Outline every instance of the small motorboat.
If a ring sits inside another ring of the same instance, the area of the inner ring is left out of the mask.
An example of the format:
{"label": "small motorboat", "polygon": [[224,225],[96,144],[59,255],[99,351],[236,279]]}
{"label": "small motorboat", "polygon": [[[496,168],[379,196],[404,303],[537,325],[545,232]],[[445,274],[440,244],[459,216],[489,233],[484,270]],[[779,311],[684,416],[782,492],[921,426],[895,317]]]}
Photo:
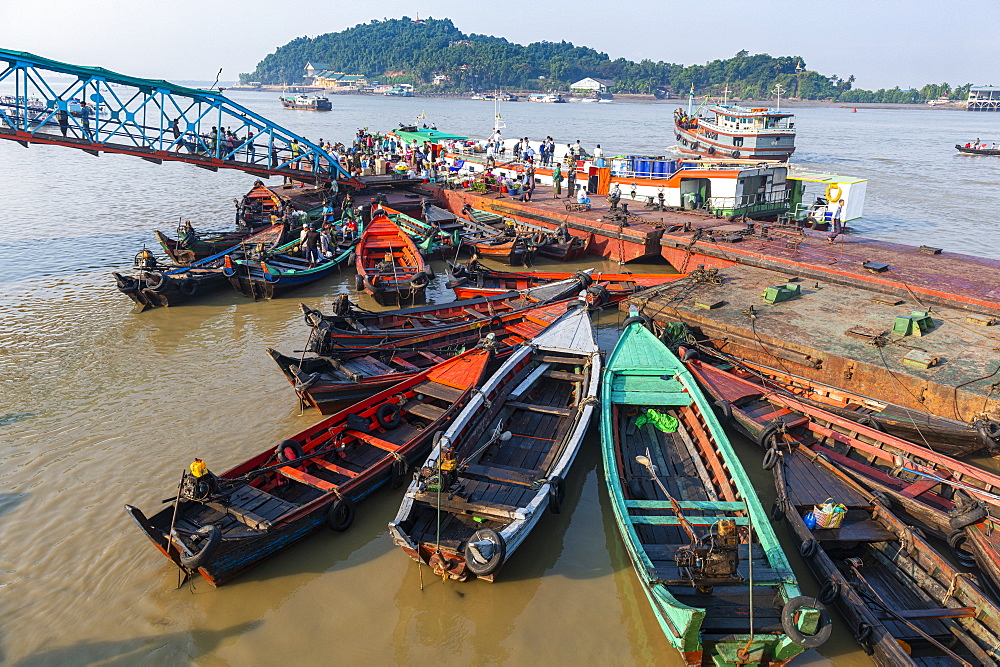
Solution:
{"label": "small motorboat", "polygon": [[947,540],[958,562],[969,567],[979,566],[996,590],[1000,588],[1000,476],[937,452],[805,403],[782,392],[767,389],[725,370],[691,358],[686,363],[707,393],[714,399],[726,421],[760,445],[765,451],[763,463],[766,470],[774,466],[785,444],[793,442],[824,456],[840,469],[874,492],[879,502],[913,520],[934,536]]}
{"label": "small motorboat", "polygon": [[565,313],[528,344],[517,348],[497,371],[479,390],[440,438],[408,488],[396,518],[388,525],[394,543],[412,558],[430,566],[437,575],[463,581],[473,576],[492,582],[546,511],[559,512],[565,495],[565,478],[576,456],[595,407],[600,373],[600,355],[586,306],[581,301],[575,309]]}
{"label": "small motorboat", "polygon": [[230,232],[199,232],[194,229],[189,220],[177,227],[177,238],[174,239],[155,229],[154,234],[162,249],[173,262],[179,265],[187,265],[198,260],[224,251],[250,236],[253,232],[248,228],[240,231]]}
{"label": "small motorboat", "polygon": [[[993,148],[977,147],[971,144],[965,145],[956,144],[955,147],[960,153],[964,154],[973,155],[1000,156],[1000,148]],[[983,147],[983,144],[978,145]]]}
{"label": "small motorboat", "polygon": [[647,326],[634,307],[617,344],[609,356],[601,387],[601,442],[605,475],[614,515],[633,566],[666,637],[687,665],[720,664],[784,664],[805,650],[822,645],[832,632],[831,617],[821,602],[803,596],[753,485],[693,376]]}
{"label": "small motorboat", "polygon": [[118,289],[145,310],[153,307],[179,305],[225,284],[226,278],[223,269],[227,257],[234,261],[253,253],[260,254],[280,246],[285,240],[288,227],[282,223],[271,226],[219,253],[194,262],[186,266],[161,266],[147,249],[137,254],[134,262],[137,272],[133,275],[124,275],[117,272],[113,273]]}
{"label": "small motorboat", "polygon": [[409,479],[411,465],[426,453],[434,433],[447,425],[480,384],[492,355],[488,350],[476,348],[414,376],[329,417],[215,477],[198,458],[184,474],[173,502],[148,518],[140,509],[126,504],[126,510],[155,547],[187,574],[199,573],[216,587],[325,525],[335,531],[348,530],[355,516],[355,505],[385,483],[396,489]]}
{"label": "small motorboat", "polygon": [[384,306],[424,300],[426,286],[433,275],[412,239],[395,224],[384,212],[376,211],[372,220],[364,230],[357,248],[356,257],[356,289],[367,293]]}
{"label": "small motorboat", "polygon": [[798,550],[822,587],[818,600],[836,604],[855,639],[879,665],[922,665],[936,659],[957,664],[996,664],[990,653],[1000,642],[1000,610],[968,573],[959,570],[932,547],[919,530],[907,525],[857,483],[823,457],[790,441],[782,448],[779,459],[772,468],[778,499],[770,517],[776,522],[784,519]]}
{"label": "small motorboat", "polygon": [[[324,355],[308,354],[291,357],[271,349],[267,350],[294,388],[300,400],[326,414],[347,402],[358,400],[374,391],[390,386],[432,365],[440,363],[460,351],[479,345],[490,339],[497,359],[506,356],[515,346],[529,341],[563,313],[572,300],[501,312],[485,323],[468,318],[464,324],[430,333],[411,332],[409,337],[383,341],[370,341],[366,347],[361,340],[354,348],[341,343]],[[311,338],[305,349],[313,348],[315,339]],[[330,338],[324,338],[325,346],[333,344]]]}
{"label": "small motorboat", "polygon": [[289,109],[304,110],[327,111],[332,110],[332,105],[328,97],[322,96],[299,94],[294,95],[284,95],[279,98],[284,108]]}
{"label": "small motorboat", "polygon": [[251,251],[243,259],[225,256],[223,271],[232,286],[243,295],[255,299],[269,299],[284,292],[325,278],[345,265],[349,266],[355,254],[355,247],[360,239],[356,237],[337,237],[336,246],[332,245],[328,255],[312,267],[300,254],[301,239],[296,240],[270,251]]}

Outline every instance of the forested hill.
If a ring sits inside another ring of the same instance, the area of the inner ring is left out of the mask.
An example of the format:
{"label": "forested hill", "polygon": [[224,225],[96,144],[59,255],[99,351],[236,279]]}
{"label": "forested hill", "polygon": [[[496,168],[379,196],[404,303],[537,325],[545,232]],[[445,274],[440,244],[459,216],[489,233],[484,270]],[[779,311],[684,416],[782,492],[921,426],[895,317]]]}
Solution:
{"label": "forested hill", "polygon": [[635,62],[620,58],[612,61],[607,54],[567,42],[539,42],[523,46],[498,37],[463,33],[448,19],[412,20],[406,17],[358,25],[340,32],[297,38],[264,58],[253,73],[241,74],[241,80],[277,84],[301,83],[306,62],[321,63],[336,71],[362,75],[382,83],[412,83],[419,89],[430,89],[436,74],[448,77],[433,90],[469,91],[498,88],[528,90],[566,90],[569,84],[586,77],[615,80],[614,93],[653,93],[667,89],[683,97],[693,84],[696,95],[720,95],[728,84],[730,97],[749,99],[771,99],[776,84],[781,84],[783,96],[807,99],[831,99],[848,102],[920,102],[950,93],[963,100],[967,93],[967,86],[953,90],[948,84],[930,84],[918,90],[895,89],[874,91],[853,89],[854,77],[827,76],[806,69],[805,60],[798,56],[749,55],[745,50],[730,59],[713,61],[703,65],[685,65],[647,60]]}

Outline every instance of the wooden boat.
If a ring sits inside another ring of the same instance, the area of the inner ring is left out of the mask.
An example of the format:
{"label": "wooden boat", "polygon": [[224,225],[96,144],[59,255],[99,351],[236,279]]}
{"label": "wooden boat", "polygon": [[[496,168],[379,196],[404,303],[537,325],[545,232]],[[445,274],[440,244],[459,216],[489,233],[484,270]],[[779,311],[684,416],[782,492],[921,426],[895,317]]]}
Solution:
{"label": "wooden boat", "polygon": [[[422,255],[426,258],[454,256],[464,227],[453,220],[449,221],[442,216],[440,222],[435,218],[428,222],[417,219],[382,204],[373,212],[374,216],[385,215],[413,240]],[[425,207],[425,211],[430,207]]]}
{"label": "wooden boat", "polygon": [[315,222],[321,218],[324,203],[333,200],[336,194],[331,189],[330,184],[316,185],[293,181],[279,185],[268,185],[257,179],[250,191],[245,194],[239,202],[234,201],[237,206],[236,217],[237,225],[253,228],[271,224],[271,216],[275,216],[280,220],[286,212],[304,212],[309,220]]}
{"label": "wooden boat", "polygon": [[832,387],[776,369],[732,357],[705,347],[701,351],[733,366],[729,372],[768,388],[786,392],[804,403],[827,410],[835,414],[914,442],[927,441],[935,451],[955,457],[962,457],[984,450],[992,454],[1000,450],[1000,424],[986,418],[980,418],[971,424],[872,399],[846,390]]}
{"label": "wooden boat", "polygon": [[492,319],[512,311],[565,299],[578,294],[585,289],[589,279],[586,272],[580,272],[569,279],[554,282],[519,292],[508,292],[486,297],[379,312],[368,311],[354,306],[344,294],[335,303],[334,312],[327,315],[302,305],[306,324],[313,327],[315,336],[331,339],[334,346],[338,339],[348,338],[353,346],[360,343],[377,345],[391,340],[409,337],[418,333],[431,334],[471,322],[487,323]]}
{"label": "wooden boat", "polygon": [[[333,350],[330,356],[307,354],[293,357],[284,355],[272,349],[267,350],[294,388],[300,400],[326,414],[348,402],[356,400],[396,383],[431,365],[442,362],[459,351],[483,344],[488,339],[497,359],[507,355],[515,346],[529,341],[562,314],[573,301],[569,300],[506,312],[484,324],[474,321],[443,331],[430,334],[426,333],[383,343],[379,341],[367,347],[341,348]],[[312,337],[306,347],[311,349],[314,345]]]}
{"label": "wooden boat", "polygon": [[537,249],[530,241],[530,235],[522,235],[502,224],[498,227],[482,222],[471,214],[473,209],[467,203],[462,212],[469,217],[462,218],[465,230],[461,239],[463,247],[472,249],[475,256],[486,258],[513,266],[533,264]]}
{"label": "wooden boat", "polygon": [[[970,576],[939,555],[917,530],[908,526],[874,499],[871,494],[823,458],[791,441],[772,468],[778,499],[771,518],[785,520],[796,547],[822,587],[819,599],[826,603],[835,603],[855,638],[880,666],[924,665],[935,659],[970,664],[996,664],[996,657],[989,657],[1000,643],[1000,611]],[[836,528],[808,528],[803,517],[831,499],[845,508],[842,524]]]}
{"label": "wooden boat", "polygon": [[285,291],[311,283],[326,277],[350,262],[355,253],[354,249],[358,242],[358,238],[338,238],[336,247],[331,247],[331,255],[310,268],[306,259],[300,256],[301,239],[296,240],[268,252],[260,253],[253,252],[241,260],[227,255],[224,261],[223,272],[235,290],[248,297],[269,299]]}
{"label": "wooden boat", "polygon": [[688,665],[717,664],[783,664],[807,648],[821,645],[831,633],[829,613],[815,599],[802,597],[794,575],[775,536],[754,487],[691,374],[646,327],[634,312],[609,359],[602,383],[601,439],[605,474],[615,518],[641,584],[667,638]]}
{"label": "wooden boat", "polygon": [[955,147],[960,153],[974,155],[1000,156],[1000,149],[991,149],[967,147],[956,143]]}
{"label": "wooden boat", "polygon": [[586,257],[589,240],[573,236],[567,233],[560,235],[558,230],[547,234],[538,233],[533,238],[536,254],[562,261],[574,261]]}
{"label": "wooden boat", "polygon": [[948,541],[956,557],[966,566],[978,565],[996,590],[1000,590],[1000,511],[1000,476],[918,445],[809,405],[783,393],[766,389],[726,371],[696,360],[686,362],[707,392],[713,397],[733,426],[766,449],[764,464],[768,468],[776,460],[781,443],[793,441],[828,459],[864,486],[876,492],[880,502],[916,521],[930,533]]}
{"label": "wooden boat", "polygon": [[465,408],[439,439],[426,462],[408,488],[398,514],[388,527],[395,543],[411,557],[431,566],[437,575],[464,581],[472,575],[492,582],[547,509],[558,513],[565,494],[564,481],[586,432],[597,395],[600,372],[600,355],[586,307],[579,307],[562,315],[528,345],[519,347],[469,401]]}
{"label": "wooden boat", "polygon": [[520,235],[527,239],[527,245],[537,254],[563,261],[572,261],[585,257],[592,237],[582,238],[572,236],[564,225],[553,230],[521,221],[511,221],[491,212],[478,210],[466,205],[462,211],[473,221],[508,233]]}
{"label": "wooden boat", "polygon": [[346,530],[354,520],[355,504],[383,485],[398,487],[408,479],[410,465],[427,452],[433,432],[447,425],[483,378],[491,355],[488,350],[471,350],[345,409],[216,477],[210,473],[195,477],[196,465],[183,476],[175,501],[148,518],[137,508],[127,504],[125,508],[158,550],[187,573],[198,572],[213,585],[220,585],[324,525],[336,531]]}
{"label": "wooden boat", "polygon": [[138,270],[134,275],[113,274],[118,289],[145,310],[152,307],[178,305],[223,285],[227,281],[222,269],[226,258],[241,259],[249,253],[261,253],[279,246],[283,243],[287,230],[285,225],[276,223],[222,252],[181,267],[162,267],[157,264],[149,251],[142,251],[136,256],[135,265]]}
{"label": "wooden boat", "polygon": [[[557,281],[564,280],[576,274],[565,272],[516,272],[492,270],[473,260],[464,265],[448,263],[448,281],[445,285],[454,291],[458,300],[500,294],[510,290],[523,290]],[[619,302],[639,291],[684,278],[686,274],[658,274],[604,273],[590,272],[589,276],[591,283],[585,286],[592,306],[598,307]]]}
{"label": "wooden boat", "polygon": [[364,290],[383,306],[418,301],[424,298],[426,286],[432,276],[414,242],[394,222],[384,215],[376,215],[365,229],[358,245],[356,256],[357,279],[356,286],[359,292]]}
{"label": "wooden boat", "polygon": [[217,254],[237,244],[252,234],[249,228],[234,232],[204,233],[195,231],[189,220],[177,228],[178,239],[174,239],[155,229],[154,234],[161,247],[170,259],[177,264],[186,265],[209,256]]}

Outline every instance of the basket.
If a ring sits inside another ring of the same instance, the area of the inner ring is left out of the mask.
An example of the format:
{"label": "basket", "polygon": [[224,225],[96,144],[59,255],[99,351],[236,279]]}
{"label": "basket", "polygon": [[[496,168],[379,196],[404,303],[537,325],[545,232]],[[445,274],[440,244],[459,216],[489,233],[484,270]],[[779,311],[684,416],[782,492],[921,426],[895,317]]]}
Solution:
{"label": "basket", "polygon": [[843,504],[838,504],[834,505],[832,498],[828,498],[824,503],[815,506],[813,512],[816,522],[816,527],[824,529],[835,529],[840,528],[847,511]]}

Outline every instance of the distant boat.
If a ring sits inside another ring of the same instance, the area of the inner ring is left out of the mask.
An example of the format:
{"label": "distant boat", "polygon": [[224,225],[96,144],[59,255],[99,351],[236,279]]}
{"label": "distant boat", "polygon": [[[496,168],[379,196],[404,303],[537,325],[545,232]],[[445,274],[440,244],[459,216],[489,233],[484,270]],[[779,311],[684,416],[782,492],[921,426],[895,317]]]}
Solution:
{"label": "distant boat", "polygon": [[332,110],[332,105],[328,98],[322,96],[297,94],[295,95],[284,95],[279,98],[284,108],[292,109],[305,110],[327,111]]}
{"label": "distant boat", "polygon": [[1000,148],[975,148],[972,144],[964,145],[956,144],[955,148],[961,153],[973,155],[977,155],[1000,156]]}
{"label": "distant boat", "polygon": [[545,103],[565,103],[566,101],[559,92],[552,94],[533,94],[528,97],[528,102]]}
{"label": "distant boat", "polygon": [[851,114],[852,113],[857,113],[857,108],[852,108]]}
{"label": "distant boat", "polygon": [[796,131],[792,122],[793,114],[767,108],[751,108],[728,104],[710,106],[707,111],[715,115],[712,119],[699,116],[697,112],[689,115],[679,108],[674,112],[675,137],[678,142],[678,150],[683,154],[705,157],[758,159],[787,161],[795,150],[794,144]]}

